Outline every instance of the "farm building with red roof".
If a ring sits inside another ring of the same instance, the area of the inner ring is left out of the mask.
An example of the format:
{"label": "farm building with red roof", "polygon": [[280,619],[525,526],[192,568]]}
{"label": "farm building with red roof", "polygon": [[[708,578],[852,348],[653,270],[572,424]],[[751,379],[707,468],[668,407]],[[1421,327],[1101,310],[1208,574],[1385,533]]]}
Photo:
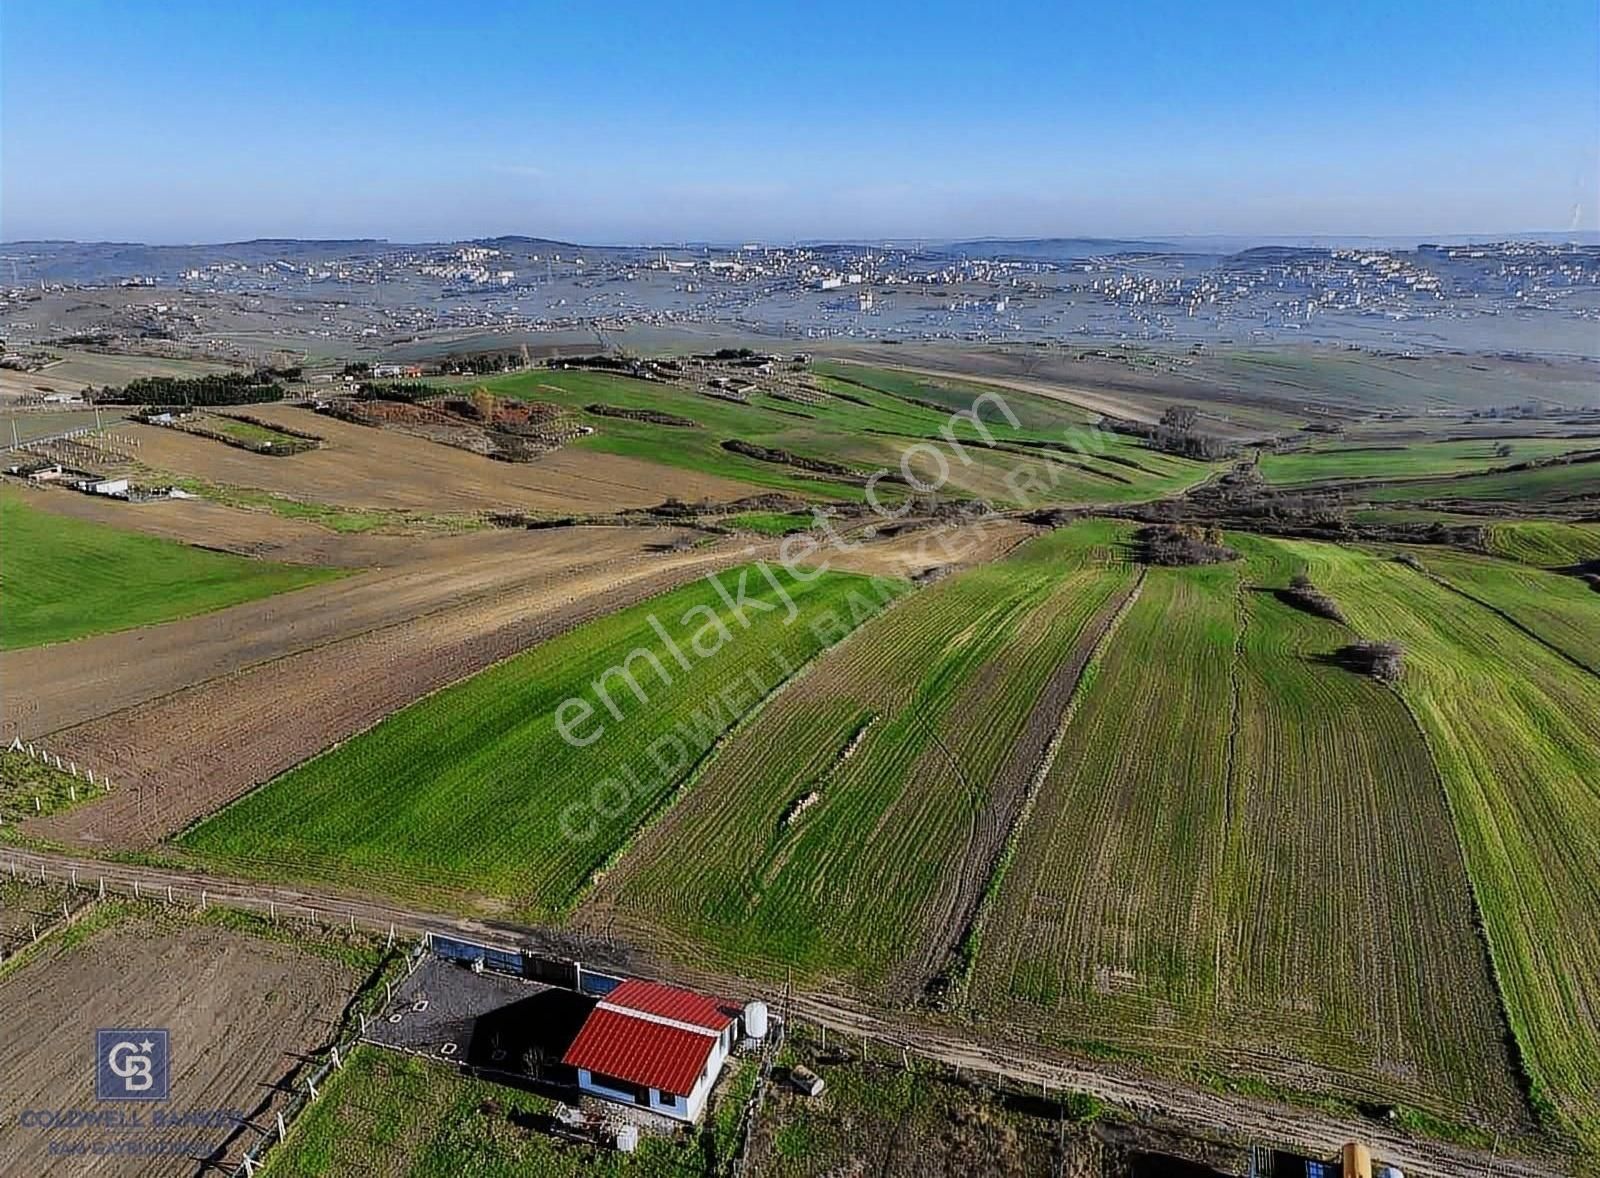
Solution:
{"label": "farm building with red roof", "polygon": [[741,1010],[734,1004],[664,984],[628,978],[615,987],[594,1006],[561,1061],[576,1069],[579,1089],[601,1098],[644,1108],[686,1122],[697,1121],[735,1040]]}

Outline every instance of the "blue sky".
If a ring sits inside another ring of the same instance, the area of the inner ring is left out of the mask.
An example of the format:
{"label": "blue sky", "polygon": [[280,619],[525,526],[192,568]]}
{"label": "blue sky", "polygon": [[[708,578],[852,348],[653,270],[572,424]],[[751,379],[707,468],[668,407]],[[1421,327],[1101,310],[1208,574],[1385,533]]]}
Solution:
{"label": "blue sky", "polygon": [[880,3],[422,3],[3,0],[0,20],[0,237],[207,241],[263,236],[381,236],[404,241],[517,232],[594,242],[959,236],[1429,234],[1596,229],[1600,176],[1600,7],[1594,2],[1422,0],[1376,3]]}

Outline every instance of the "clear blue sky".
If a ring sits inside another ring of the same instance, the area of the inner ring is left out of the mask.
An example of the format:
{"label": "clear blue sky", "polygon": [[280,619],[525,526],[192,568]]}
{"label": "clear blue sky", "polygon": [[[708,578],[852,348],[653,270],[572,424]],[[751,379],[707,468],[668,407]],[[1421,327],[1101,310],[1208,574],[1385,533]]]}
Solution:
{"label": "clear blue sky", "polygon": [[473,3],[6,0],[0,6],[0,236],[200,242],[261,236],[382,236],[398,241],[518,232],[595,242],[1002,235],[1437,234],[1597,228],[1600,140],[1600,5],[1591,0],[1106,3],[696,3]]}

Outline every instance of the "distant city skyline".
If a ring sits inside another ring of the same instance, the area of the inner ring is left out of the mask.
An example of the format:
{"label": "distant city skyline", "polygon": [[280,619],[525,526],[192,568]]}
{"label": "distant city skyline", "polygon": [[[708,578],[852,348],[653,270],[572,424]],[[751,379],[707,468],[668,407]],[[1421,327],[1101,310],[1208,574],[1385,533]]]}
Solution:
{"label": "distant city skyline", "polygon": [[7,0],[0,18],[0,238],[204,242],[276,237],[438,241],[516,233],[592,244],[1055,237],[1418,238],[1596,231],[1600,220],[1600,9],[1588,2],[1356,4],[1298,9],[1257,3],[1021,6],[811,4],[807,6],[478,4],[459,16],[435,4],[364,3],[131,6],[82,0]]}

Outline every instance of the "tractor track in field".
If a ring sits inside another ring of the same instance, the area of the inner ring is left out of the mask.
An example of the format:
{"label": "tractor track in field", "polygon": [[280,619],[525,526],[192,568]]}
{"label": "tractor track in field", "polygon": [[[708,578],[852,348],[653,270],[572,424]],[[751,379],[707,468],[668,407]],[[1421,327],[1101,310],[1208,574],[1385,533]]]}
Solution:
{"label": "tractor track in field", "polygon": [[[1474,1173],[1533,1178],[1573,1173],[1571,1160],[1562,1154],[1534,1157],[1505,1154],[1415,1137],[1395,1129],[1319,1109],[1225,1094],[1107,1064],[1088,1063],[997,1031],[982,1039],[973,1027],[921,1013],[874,1006],[852,997],[817,990],[788,995],[789,1014],[847,1037],[904,1050],[942,1065],[1053,1091],[1080,1091],[1128,1109],[1142,1121],[1242,1141],[1267,1141],[1317,1154],[1331,1153],[1345,1140],[1366,1140],[1376,1156],[1414,1175],[1448,1178]],[[264,885],[186,869],[110,862],[18,847],[0,851],[0,875],[61,881],[96,889],[163,900],[170,891],[175,904],[215,903],[259,912],[275,906],[287,916],[311,912],[330,925],[352,922],[399,932],[467,935],[557,952],[570,950],[573,938],[562,930],[475,919],[393,904],[354,893]],[[612,954],[622,953],[630,972],[724,992],[730,998],[771,997],[773,988],[730,976],[654,967],[644,956],[613,945]],[[604,965],[603,954],[590,957]]]}
{"label": "tractor track in field", "polygon": [[1043,708],[1053,699],[1062,699],[1061,706],[1048,712],[1055,717],[1053,733],[1039,756],[1008,827],[1006,838],[989,864],[983,884],[965,914],[961,932],[948,949],[957,955],[948,981],[956,1003],[966,1005],[976,953],[992,906],[1006,875],[1010,859],[1031,816],[1035,800],[1055,762],[1081,700],[1084,680],[1142,593],[1149,567],[1141,565],[1132,583],[1122,592],[1111,596],[1085,628],[1074,655],[1054,677],[1058,682],[1041,696]]}

